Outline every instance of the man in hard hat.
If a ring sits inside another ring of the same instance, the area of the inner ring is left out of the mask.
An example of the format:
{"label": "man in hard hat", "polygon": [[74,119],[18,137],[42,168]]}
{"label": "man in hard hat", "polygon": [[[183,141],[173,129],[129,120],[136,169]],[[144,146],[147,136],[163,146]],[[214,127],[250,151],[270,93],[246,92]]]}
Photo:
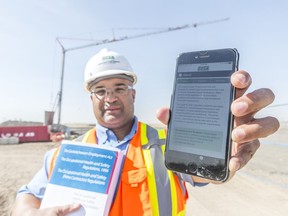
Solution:
{"label": "man in hard hat", "polygon": [[[156,129],[138,120],[134,113],[134,105],[136,93],[133,87],[137,81],[137,77],[125,57],[118,53],[104,49],[87,61],[85,72],[85,89],[91,93],[91,99],[97,123],[95,128],[78,138],[79,141],[116,147],[122,150],[126,156],[120,180],[109,215],[121,216],[138,215],[185,215],[185,205],[188,197],[185,182],[195,185],[201,185],[210,181],[172,172],[166,169],[164,165],[161,146],[165,144],[165,132]],[[268,89],[260,89],[246,95],[244,94],[251,83],[250,75],[244,71],[237,71],[232,75],[231,82],[237,88],[236,99],[231,106],[231,110],[235,117],[235,127],[232,134],[232,138],[234,142],[231,159],[229,165],[231,177],[248,162],[259,147],[258,138],[265,137],[275,132],[279,126],[278,120],[272,117],[268,117],[255,120],[253,117],[255,113],[272,102],[274,98],[273,92]],[[76,211],[80,208],[80,204],[74,204],[46,209],[39,209],[51,171],[57,155],[54,150],[48,152],[45,156],[43,167],[30,182],[19,190],[12,214],[13,216],[38,215],[64,215]],[[163,108],[158,111],[158,119],[167,125],[169,118],[169,109]]]}

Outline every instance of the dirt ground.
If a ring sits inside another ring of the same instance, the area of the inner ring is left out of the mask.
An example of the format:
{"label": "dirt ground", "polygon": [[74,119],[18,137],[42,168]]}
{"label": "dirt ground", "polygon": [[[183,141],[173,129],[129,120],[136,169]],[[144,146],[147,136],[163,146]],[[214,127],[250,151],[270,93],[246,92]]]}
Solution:
{"label": "dirt ground", "polygon": [[[265,215],[281,216],[288,215],[288,132],[287,128],[282,128],[278,133],[262,141],[263,144],[254,157],[252,161],[235,176],[230,182],[220,185],[210,185],[203,187],[194,187],[188,186],[190,197],[187,206],[187,215],[201,215],[205,216],[224,215],[232,215],[236,216],[240,215],[267,216]],[[49,149],[56,147],[58,143],[27,143],[15,145],[0,145],[0,216],[8,216],[11,208],[15,199],[16,193],[20,186],[28,182],[41,166],[44,153]]]}

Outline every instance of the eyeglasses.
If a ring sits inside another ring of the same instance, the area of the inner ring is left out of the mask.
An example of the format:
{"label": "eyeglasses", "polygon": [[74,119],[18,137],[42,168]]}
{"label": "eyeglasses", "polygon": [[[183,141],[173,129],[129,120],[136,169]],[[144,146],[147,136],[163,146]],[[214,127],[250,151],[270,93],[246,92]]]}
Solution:
{"label": "eyeglasses", "polygon": [[133,88],[133,86],[125,85],[119,85],[121,86],[116,86],[112,88],[97,88],[91,91],[91,94],[93,94],[100,100],[108,96],[108,92],[111,96],[113,94],[115,97],[123,95],[127,95],[129,90],[132,90]]}

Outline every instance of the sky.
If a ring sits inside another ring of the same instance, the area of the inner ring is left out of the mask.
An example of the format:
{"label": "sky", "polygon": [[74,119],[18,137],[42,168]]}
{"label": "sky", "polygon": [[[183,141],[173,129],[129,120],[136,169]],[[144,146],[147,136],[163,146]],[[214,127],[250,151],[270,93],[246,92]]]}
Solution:
{"label": "sky", "polygon": [[[161,107],[169,106],[172,90],[177,56],[183,52],[212,49],[227,48],[237,48],[240,54],[240,68],[247,71],[251,74],[253,82],[248,92],[261,88],[271,88],[276,96],[274,103],[259,113],[259,117],[269,115],[276,116],[281,121],[287,121],[288,87],[287,55],[288,45],[288,1],[282,0],[204,0],[198,1],[190,0],[166,1],[138,0],[105,1],[89,0],[0,0],[0,99],[0,123],[9,120],[36,121],[44,122],[44,111],[52,111],[60,88],[60,82],[62,62],[62,50],[60,44],[67,50],[64,63],[63,96],[61,118],[61,123],[95,123],[90,97],[83,87],[85,63],[102,48],[107,48],[118,52],[126,56],[138,77],[138,81],[135,87],[136,91],[135,113],[140,120],[150,123],[158,123],[156,117],[156,110]],[[108,39],[133,36],[184,25],[218,20],[229,17],[229,20],[185,29],[111,43],[73,50],[68,49],[91,44]],[[54,122],[57,122],[58,116],[56,108]]]}

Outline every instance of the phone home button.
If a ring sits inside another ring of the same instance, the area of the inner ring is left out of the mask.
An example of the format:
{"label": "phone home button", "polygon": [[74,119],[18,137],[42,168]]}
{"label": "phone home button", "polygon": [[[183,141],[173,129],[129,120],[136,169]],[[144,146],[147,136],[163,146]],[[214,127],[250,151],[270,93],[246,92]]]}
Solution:
{"label": "phone home button", "polygon": [[198,168],[197,164],[192,162],[188,164],[188,172],[191,173],[196,173]]}

